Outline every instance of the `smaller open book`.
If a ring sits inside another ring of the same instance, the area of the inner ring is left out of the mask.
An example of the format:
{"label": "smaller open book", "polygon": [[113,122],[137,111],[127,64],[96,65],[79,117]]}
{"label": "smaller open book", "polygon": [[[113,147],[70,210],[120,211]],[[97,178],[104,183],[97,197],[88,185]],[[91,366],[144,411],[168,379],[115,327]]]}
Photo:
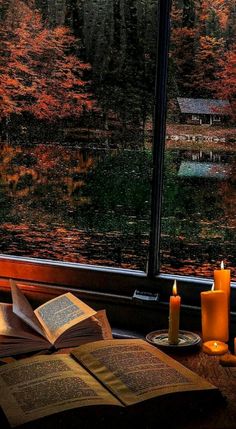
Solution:
{"label": "smaller open book", "polygon": [[67,293],[59,296],[43,304],[34,311],[27,299],[12,279],[11,282],[11,291],[13,304],[0,303],[0,357],[26,353],[53,348],[75,347],[86,342],[112,338],[111,329],[104,309],[97,312],[83,302],[71,293]]}
{"label": "smaller open book", "polygon": [[[90,428],[96,425],[96,428],[110,428],[139,427],[139,422],[144,424],[140,427],[151,428],[163,428],[168,426],[161,425],[161,416],[165,416],[163,421],[167,422],[169,417],[173,418],[177,428],[177,419],[182,410],[185,414],[189,413],[192,404],[197,412],[203,407],[208,407],[209,403],[217,406],[216,398],[220,394],[218,389],[159,350],[142,340],[124,340],[108,340],[92,342],[81,346],[72,351],[71,356],[64,354],[54,354],[46,356],[38,356],[5,365],[0,368],[0,405],[11,426],[16,426],[32,421],[32,428],[56,427],[60,421],[60,428]],[[148,418],[154,420],[154,425],[148,426]],[[47,415],[47,421],[37,420]],[[36,419],[41,425],[35,427]],[[5,423],[1,427],[6,428],[9,426]],[[73,410],[73,414],[68,414],[68,410]],[[60,412],[60,416],[53,415]]]}

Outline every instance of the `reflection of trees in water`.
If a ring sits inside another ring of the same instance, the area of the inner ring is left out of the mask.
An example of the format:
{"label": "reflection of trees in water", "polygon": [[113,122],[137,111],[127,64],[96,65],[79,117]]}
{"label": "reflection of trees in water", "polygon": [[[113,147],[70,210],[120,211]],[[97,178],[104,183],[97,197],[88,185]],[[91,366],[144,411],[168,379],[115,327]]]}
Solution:
{"label": "reflection of trees in water", "polygon": [[81,214],[86,227],[89,228],[95,228],[102,231],[120,231],[124,234],[131,232],[137,234],[142,232],[148,234],[149,230],[150,214],[151,170],[151,152],[147,151],[127,151],[110,153],[103,159],[97,160],[95,167],[88,172],[85,185],[81,193],[90,203],[81,207]]}
{"label": "reflection of trees in water", "polygon": [[161,247],[163,270],[195,274],[202,275],[211,275],[208,267],[205,268],[201,274],[199,268],[207,264],[211,264],[223,258],[227,264],[233,266],[233,244],[235,240],[235,229],[236,225],[235,212],[236,189],[235,184],[235,162],[232,157],[232,174],[230,180],[226,181],[219,181],[211,179],[182,178],[178,177],[178,170],[179,164],[175,162],[175,154],[170,151],[166,153],[165,167],[164,198],[162,217],[162,232]]}
{"label": "reflection of trees in water", "polygon": [[[79,149],[60,146],[42,144],[25,148],[23,146],[13,147],[8,144],[2,144],[1,167],[2,186],[5,190],[5,194],[12,200],[16,222],[23,219],[28,223],[37,223],[37,213],[69,225],[72,221],[76,226],[99,231],[121,231],[125,233],[141,231],[148,233],[149,229],[150,186],[151,168],[151,153],[147,152],[128,151],[122,154],[117,151],[103,151],[98,153]],[[10,211],[7,218],[12,216]]]}
{"label": "reflection of trees in water", "polygon": [[225,225],[228,227],[228,234],[234,242],[235,240],[236,217],[235,211],[236,193],[236,158],[234,157],[232,161],[231,168],[231,175],[230,180],[226,182],[222,182],[220,186],[220,196],[224,210]]}
{"label": "reflection of trees in water", "polygon": [[2,144],[1,176],[5,195],[12,203],[12,208],[1,217],[0,228],[4,239],[1,243],[1,252],[22,256],[40,257],[75,262],[119,266],[124,268],[145,269],[147,255],[150,207],[150,190],[151,152],[102,153],[96,160],[92,153],[61,147],[41,145],[24,148],[23,147],[13,148],[8,144]]}
{"label": "reflection of trees in water", "polygon": [[[87,154],[80,150],[75,149],[71,150],[64,147],[52,145],[39,145],[27,148],[19,147],[13,147],[8,144],[2,144],[1,157],[1,183],[6,195],[12,199],[13,207],[17,207],[16,215],[18,215],[20,221],[20,214],[25,214],[27,217],[27,210],[36,209],[41,213],[50,214],[56,217],[62,218],[61,221],[65,222],[75,203],[73,195],[79,192],[84,185],[84,180],[86,172],[93,166],[93,158],[91,154]],[[27,221],[31,219],[31,213]],[[10,212],[7,217],[12,215]]]}
{"label": "reflection of trees in water", "polygon": [[[8,144],[1,144],[1,163],[0,216],[3,239],[0,249],[6,253],[72,261],[144,269],[147,255],[150,208],[151,153],[146,151],[139,152],[135,151],[103,151],[97,158],[92,151],[83,151],[79,149],[53,145],[22,146],[14,147]],[[235,161],[232,162],[232,176],[228,182],[202,179],[184,179],[178,177],[178,165],[171,151],[166,151],[164,199],[162,217],[162,238],[161,247],[162,269],[187,274],[211,275],[209,264],[218,263],[218,259],[224,259],[227,266],[233,264],[233,246],[235,235],[235,200],[236,196],[235,181]]]}

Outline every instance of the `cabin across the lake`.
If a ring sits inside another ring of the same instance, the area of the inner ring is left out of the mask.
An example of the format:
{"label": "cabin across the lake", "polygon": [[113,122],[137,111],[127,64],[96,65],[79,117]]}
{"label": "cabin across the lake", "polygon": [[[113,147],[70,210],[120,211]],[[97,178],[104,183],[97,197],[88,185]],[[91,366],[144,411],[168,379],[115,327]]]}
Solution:
{"label": "cabin across the lake", "polygon": [[179,112],[179,118],[181,123],[185,123],[195,125],[201,125],[205,124],[212,125],[220,125],[228,122],[230,118],[232,113],[231,106],[228,100],[219,99],[215,99],[187,98],[178,97],[177,99]]}

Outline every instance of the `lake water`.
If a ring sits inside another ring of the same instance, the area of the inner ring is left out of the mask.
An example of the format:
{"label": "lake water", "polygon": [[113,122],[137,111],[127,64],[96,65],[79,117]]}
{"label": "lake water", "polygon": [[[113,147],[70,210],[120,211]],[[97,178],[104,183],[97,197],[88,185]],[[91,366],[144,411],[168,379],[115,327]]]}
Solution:
{"label": "lake water", "polygon": [[[1,142],[0,191],[0,222],[1,238],[0,249],[2,253],[15,255],[146,270],[149,241],[150,203],[151,153],[131,151],[83,149],[74,145],[57,144],[17,145]],[[164,198],[163,202],[161,252],[162,271],[195,275],[212,276],[212,266],[223,259],[234,272],[235,238],[236,222],[235,211],[236,191],[235,182],[236,176],[235,155],[231,153],[176,150],[166,150],[165,162]]]}

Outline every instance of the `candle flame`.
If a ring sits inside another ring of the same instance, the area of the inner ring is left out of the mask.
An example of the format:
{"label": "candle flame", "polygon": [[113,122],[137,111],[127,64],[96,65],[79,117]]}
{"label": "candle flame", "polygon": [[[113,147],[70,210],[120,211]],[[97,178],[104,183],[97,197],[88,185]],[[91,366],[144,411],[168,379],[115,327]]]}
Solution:
{"label": "candle flame", "polygon": [[174,282],[172,292],[175,297],[177,294],[177,287],[176,280],[174,280]]}
{"label": "candle flame", "polygon": [[216,342],[214,342],[214,347],[217,348],[218,347],[218,343]]}
{"label": "candle flame", "polygon": [[221,261],[221,266],[220,264],[221,269],[224,269],[224,263],[225,262]]}

